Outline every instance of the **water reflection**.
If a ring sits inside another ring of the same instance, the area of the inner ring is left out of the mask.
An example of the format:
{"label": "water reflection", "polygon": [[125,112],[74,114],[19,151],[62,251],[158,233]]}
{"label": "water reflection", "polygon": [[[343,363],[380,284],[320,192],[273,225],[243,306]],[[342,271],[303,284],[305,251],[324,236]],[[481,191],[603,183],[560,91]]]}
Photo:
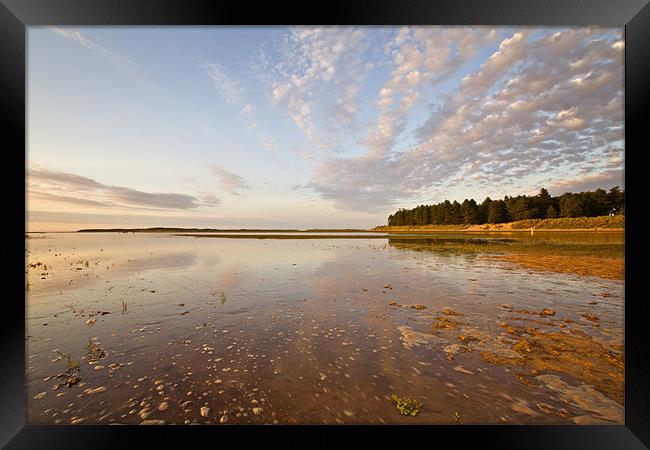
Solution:
{"label": "water reflection", "polygon": [[[33,423],[140,423],[149,419],[174,423],[450,423],[502,423],[597,423],[622,421],[622,400],[616,396],[623,382],[604,384],[585,380],[572,371],[549,370],[532,374],[538,353],[516,357],[514,347],[524,338],[542,352],[545,335],[529,333],[569,333],[581,337],[565,354],[581,354],[582,344],[595,355],[606,345],[602,378],[617,380],[623,333],[623,282],[559,273],[540,273],[499,265],[481,256],[494,245],[512,248],[521,242],[515,236],[445,236],[421,238],[287,240],[215,239],[143,234],[88,235],[69,234],[28,241],[28,264],[46,264],[48,275],[41,278],[42,266],[27,269],[32,285],[27,293],[27,334],[28,422]],[[54,389],[58,380],[50,378],[66,369],[53,350],[68,352],[80,362],[79,384]],[[416,417],[401,416],[390,397],[393,393],[419,400],[424,406]],[[106,356],[95,361],[84,351],[89,339],[105,351]],[[477,247],[483,251],[429,252],[430,246]],[[488,362],[506,356],[517,358],[512,365]],[[585,394],[577,402],[576,391]],[[579,369],[578,362],[565,365]]]}

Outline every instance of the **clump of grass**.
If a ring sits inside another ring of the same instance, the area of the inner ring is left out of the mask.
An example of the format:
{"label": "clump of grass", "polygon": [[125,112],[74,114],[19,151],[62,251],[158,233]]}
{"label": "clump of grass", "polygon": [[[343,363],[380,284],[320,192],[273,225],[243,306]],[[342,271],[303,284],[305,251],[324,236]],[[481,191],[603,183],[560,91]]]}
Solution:
{"label": "clump of grass", "polygon": [[64,385],[70,387],[75,385],[81,381],[81,379],[78,374],[78,372],[80,369],[79,362],[71,358],[70,353],[64,352],[57,350],[59,356],[58,360],[65,360],[67,368],[65,372],[57,375],[56,374],[55,378],[65,378],[64,382],[55,386],[55,390]]}
{"label": "clump of grass", "polygon": [[413,399],[410,399],[406,397],[402,398],[398,397],[395,393],[391,397],[396,403],[397,408],[402,415],[409,416],[415,416],[420,412],[418,411],[422,408],[422,404]]}
{"label": "clump of grass", "polygon": [[79,369],[79,361],[77,361],[71,358],[70,353],[66,353],[56,350],[59,355],[59,360],[65,360],[67,368],[66,373],[70,373],[74,371]]}
{"label": "clump of grass", "polygon": [[128,307],[127,303],[123,300],[122,301],[122,314],[124,314],[128,312]]}
{"label": "clump of grass", "polygon": [[98,344],[93,343],[91,339],[89,339],[88,343],[85,347],[87,351],[87,353],[97,359],[103,358],[105,355],[104,349],[103,351]]}
{"label": "clump of grass", "polygon": [[225,292],[221,292],[219,295],[219,297],[221,304],[225,304],[226,302],[226,296]]}

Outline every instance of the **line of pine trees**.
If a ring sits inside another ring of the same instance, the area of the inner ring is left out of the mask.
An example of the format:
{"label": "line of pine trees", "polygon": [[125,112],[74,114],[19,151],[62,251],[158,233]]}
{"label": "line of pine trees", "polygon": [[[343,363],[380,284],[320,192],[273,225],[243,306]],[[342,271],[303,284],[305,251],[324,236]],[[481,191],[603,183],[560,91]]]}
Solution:
{"label": "line of pine trees", "polygon": [[624,214],[624,192],[617,186],[612,188],[608,192],[603,189],[598,189],[592,192],[572,193],[566,193],[556,197],[550,196],[547,190],[542,188],[537,196],[528,196],[522,195],[514,197],[505,196],[503,200],[493,200],[488,197],[479,205],[474,199],[469,200],[465,199],[462,203],[446,200],[440,203],[432,205],[420,205],[412,209],[400,209],[388,217],[388,225],[394,226],[405,225],[423,225],[504,223],[517,220],[555,218],[560,217],[591,217],[615,214]]}

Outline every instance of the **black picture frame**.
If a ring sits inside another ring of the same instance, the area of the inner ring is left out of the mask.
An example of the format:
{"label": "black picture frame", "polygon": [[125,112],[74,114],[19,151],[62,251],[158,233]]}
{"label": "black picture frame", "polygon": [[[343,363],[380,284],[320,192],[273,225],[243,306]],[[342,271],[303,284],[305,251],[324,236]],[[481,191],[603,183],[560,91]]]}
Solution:
{"label": "black picture frame", "polygon": [[[646,299],[641,295],[643,271],[641,208],[634,208],[643,196],[642,177],[647,112],[650,101],[650,61],[648,49],[650,41],[650,5],[647,0],[608,1],[604,0],[457,0],[442,2],[427,0],[390,1],[384,0],[331,1],[313,4],[264,2],[142,0],[123,1],[93,0],[0,0],[0,109],[3,113],[2,137],[11,144],[4,147],[8,158],[2,178],[13,178],[6,198],[10,228],[5,246],[8,259],[7,276],[1,314],[0,341],[3,368],[0,372],[0,445],[10,448],[81,448],[130,447],[137,439],[149,443],[155,437],[165,443],[185,443],[198,435],[217,445],[223,445],[223,437],[235,437],[248,448],[252,436],[265,443],[282,433],[282,444],[301,444],[294,431],[317,431],[319,444],[335,444],[341,441],[341,430],[347,435],[361,432],[376,439],[403,445],[420,438],[439,448],[442,437],[456,447],[469,442],[491,448],[617,448],[646,448],[650,443],[648,336]],[[625,426],[489,426],[359,427],[284,426],[280,427],[187,427],[25,426],[25,334],[23,277],[25,250],[19,237],[25,230],[24,171],[25,167],[26,27],[41,25],[217,25],[247,25],[337,24],[344,25],[577,25],[625,26],[625,160],[626,207],[625,342],[626,379],[625,388]]]}

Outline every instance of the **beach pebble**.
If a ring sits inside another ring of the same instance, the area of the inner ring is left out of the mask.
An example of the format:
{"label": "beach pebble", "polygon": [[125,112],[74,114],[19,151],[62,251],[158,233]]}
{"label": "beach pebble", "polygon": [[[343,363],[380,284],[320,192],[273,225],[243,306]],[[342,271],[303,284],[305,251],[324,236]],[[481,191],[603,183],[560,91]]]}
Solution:
{"label": "beach pebble", "polygon": [[263,408],[259,407],[254,407],[253,409],[252,407],[252,412],[256,415],[258,415],[262,413],[263,412]]}
{"label": "beach pebble", "polygon": [[203,406],[205,407],[201,407],[200,412],[201,416],[206,417],[208,417],[210,410],[210,409],[211,408]]}
{"label": "beach pebble", "polygon": [[94,319],[89,319],[85,322],[90,325],[97,323],[96,322],[96,320]]}
{"label": "beach pebble", "polygon": [[169,408],[169,404],[166,402],[161,402],[158,408],[160,411],[164,411],[168,409]]}
{"label": "beach pebble", "polygon": [[39,400],[46,397],[47,396],[47,392],[42,392],[34,396],[35,401],[36,400]]}
{"label": "beach pebble", "polygon": [[92,389],[86,389],[84,392],[87,394],[94,394],[104,392],[108,389],[107,388],[103,386]]}

